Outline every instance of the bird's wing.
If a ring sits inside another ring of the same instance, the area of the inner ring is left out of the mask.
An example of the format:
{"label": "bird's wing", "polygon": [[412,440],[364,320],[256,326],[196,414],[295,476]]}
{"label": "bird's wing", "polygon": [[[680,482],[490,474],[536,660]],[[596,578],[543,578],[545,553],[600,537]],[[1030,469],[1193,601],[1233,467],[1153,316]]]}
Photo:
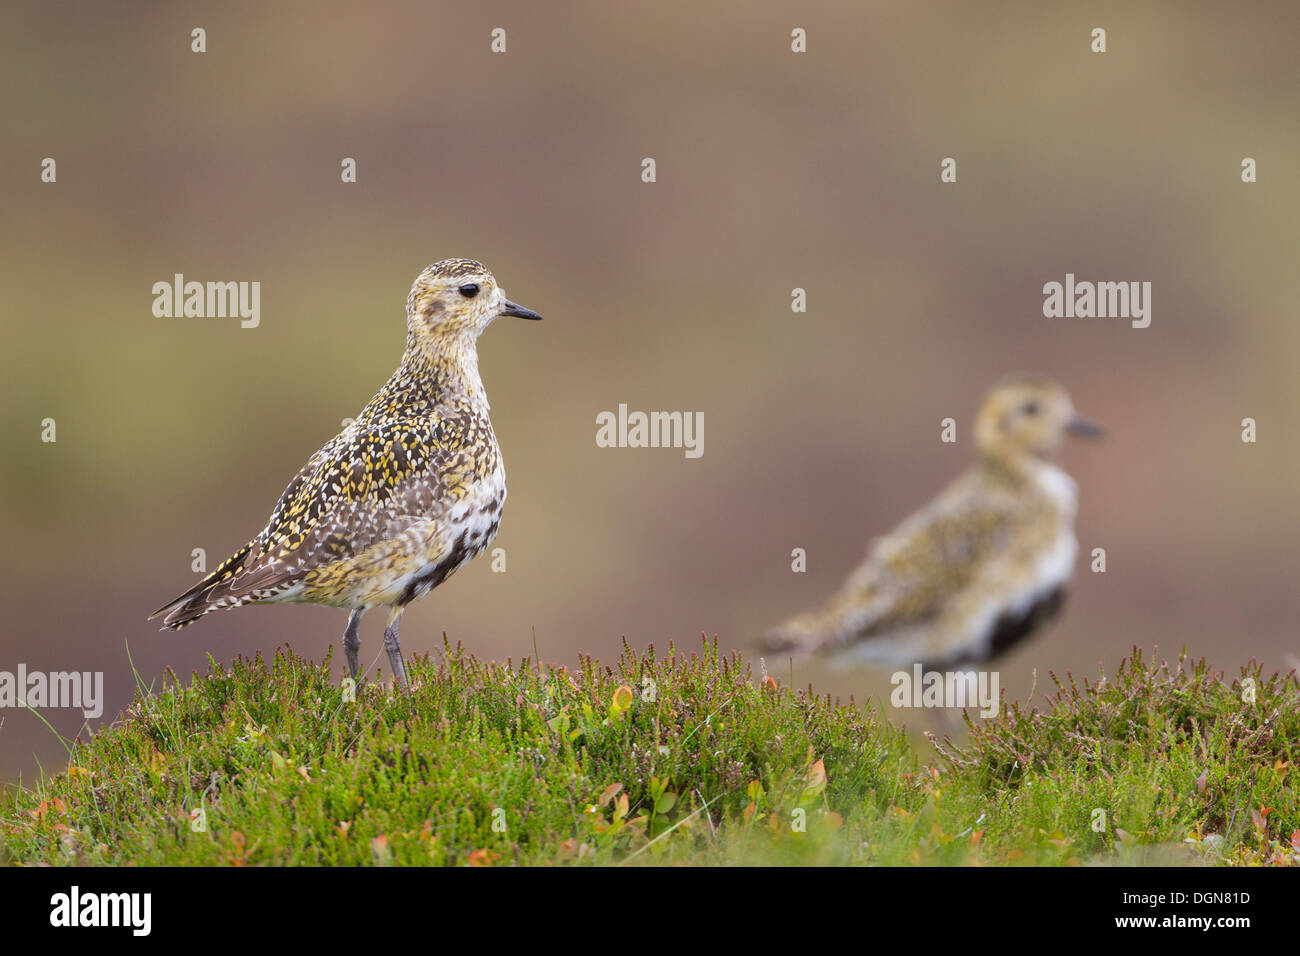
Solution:
{"label": "bird's wing", "polygon": [[851,575],[842,589],[820,609],[795,618],[768,634],[763,643],[771,650],[841,653],[853,644],[927,625],[942,614],[948,601],[973,582],[989,559],[1006,546],[1019,517],[1013,496],[976,492],[960,480],[924,509],[909,518],[890,534],[872,542],[867,558]]}
{"label": "bird's wing", "polygon": [[[227,605],[215,603],[223,596],[235,593],[233,585],[237,578],[242,584],[248,580],[247,573],[262,553],[262,545],[266,530],[230,556],[203,578],[180,595],[151,614],[149,620],[165,614],[163,623],[165,628],[179,629],[216,607]],[[306,481],[316,472],[337,438],[314,454],[291,481],[279,499],[267,528],[276,526],[287,502],[293,500]],[[240,603],[237,599],[231,599],[230,606]],[[214,599],[214,592],[219,592]]]}
{"label": "bird's wing", "polygon": [[179,627],[211,609],[265,599],[285,590],[312,571],[352,557],[383,540],[399,536],[417,523],[433,518],[449,497],[449,483],[458,478],[462,447],[445,442],[435,419],[417,419],[409,421],[353,424],[315,454],[284,490],[263,532],[200,583],[157,613],[167,612],[164,626]]}
{"label": "bird's wing", "polygon": [[[458,478],[457,460],[461,450],[445,441],[436,420],[419,419],[378,424],[357,424],[330,443],[316,468],[301,482],[286,489],[263,532],[261,553],[247,572],[275,566],[272,580],[282,583],[299,578],[311,570],[351,558],[382,540],[399,536],[418,520],[432,518],[452,498],[450,484]],[[264,580],[254,586],[265,589],[271,583]]]}

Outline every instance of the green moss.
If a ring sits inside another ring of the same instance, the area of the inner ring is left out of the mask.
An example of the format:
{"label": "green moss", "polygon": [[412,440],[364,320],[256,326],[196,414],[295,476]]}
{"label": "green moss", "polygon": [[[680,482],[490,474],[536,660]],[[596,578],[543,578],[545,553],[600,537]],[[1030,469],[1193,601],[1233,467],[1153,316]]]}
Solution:
{"label": "green moss", "polygon": [[[413,659],[409,695],[371,683],[350,695],[330,678],[329,658],[317,665],[282,650],[271,662],[242,660],[150,695],[142,691],[121,722],[73,745],[69,768],[29,789],[15,789],[0,806],[0,858],[9,863],[255,865],[650,863],[905,864],[1138,862],[1295,863],[1300,836],[1300,806],[1289,784],[1300,736],[1300,690],[1294,676],[1264,678],[1256,666],[1227,684],[1203,662],[1146,663],[1136,651],[1113,678],[1078,687],[1068,680],[1041,709],[1004,708],[1000,717],[972,723],[969,738],[920,757],[881,713],[758,682],[740,657],[706,643],[697,654],[625,651],[611,667],[584,658],[577,669],[484,663],[448,645],[440,663]],[[1253,704],[1242,700],[1247,677],[1256,685]]]}

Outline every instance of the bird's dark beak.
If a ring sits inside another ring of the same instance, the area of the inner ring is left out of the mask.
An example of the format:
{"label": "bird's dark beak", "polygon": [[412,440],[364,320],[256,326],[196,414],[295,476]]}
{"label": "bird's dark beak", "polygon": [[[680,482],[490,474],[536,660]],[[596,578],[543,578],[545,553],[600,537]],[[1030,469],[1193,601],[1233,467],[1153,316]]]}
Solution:
{"label": "bird's dark beak", "polygon": [[528,309],[508,300],[504,300],[499,315],[513,316],[531,320],[540,320],[544,317],[534,311]]}
{"label": "bird's dark beak", "polygon": [[1103,428],[1089,421],[1078,416],[1074,416],[1066,425],[1066,430],[1069,434],[1081,437],[1092,438],[1096,438],[1101,436],[1105,433]]}

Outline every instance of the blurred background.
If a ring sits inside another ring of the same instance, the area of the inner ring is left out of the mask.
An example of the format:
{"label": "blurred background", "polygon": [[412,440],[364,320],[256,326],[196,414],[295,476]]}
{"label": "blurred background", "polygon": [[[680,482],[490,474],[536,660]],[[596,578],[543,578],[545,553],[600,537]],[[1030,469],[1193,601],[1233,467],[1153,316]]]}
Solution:
{"label": "blurred background", "polygon": [[[4,100],[0,416],[5,594],[0,669],[104,671],[106,723],[131,701],[129,652],[146,682],[286,644],[316,660],[339,641],[347,613],[318,607],[253,607],[213,614],[180,633],[160,633],[145,615],[192,584],[191,550],[205,548],[209,569],[258,531],[288,479],[382,385],[401,357],[407,288],[424,265],[447,256],[479,257],[542,324],[499,320],[480,341],[480,362],[509,476],[504,575],[482,557],[407,612],[401,635],[407,655],[440,648],[443,632],[485,658],[543,659],[616,658],[622,641],[697,650],[703,632],[730,649],[835,590],[866,547],[968,464],[971,415],[985,388],[1019,368],[1059,377],[1082,412],[1110,429],[1104,442],[1068,446],[1063,463],[1080,483],[1080,563],[1064,617],[997,665],[1009,697],[1026,695],[1034,671],[1112,672],[1134,644],[1207,657],[1231,674],[1252,656],[1285,671],[1296,663],[1300,323],[1297,20],[1288,4],[1094,4],[1085,13],[1036,4],[657,3],[611,9],[590,3],[45,5],[25,0],[0,12],[0,77]],[[1044,319],[1042,285],[1077,278],[1152,282],[1152,326],[1141,331],[1118,319]],[[151,286],[180,272],[188,279],[261,282],[261,326],[244,330],[237,319],[155,318]],[[618,408],[704,412],[704,453],[596,447],[596,414]],[[62,766],[63,748],[33,713],[0,711],[0,780]],[[795,665],[795,682],[861,701],[888,691],[887,675]],[[363,661],[380,652],[381,614],[362,623]],[[79,713],[45,710],[58,732],[76,734]],[[939,442],[941,418],[958,420],[958,445]],[[1109,572],[1089,573],[1086,555],[1104,546]],[[1091,28],[1106,28],[1108,53],[1090,53]],[[1240,442],[1245,416],[1258,419],[1258,444]],[[57,159],[57,184],[40,182],[42,158]],[[957,183],[940,183],[942,158],[957,159]],[[492,28],[506,29],[507,53],[489,52]],[[357,160],[357,183],[340,183],[342,158]],[[1258,184],[1240,181],[1245,156],[1258,161]],[[792,28],[806,29],[808,53],[791,53]],[[793,288],[807,289],[807,314],[791,313]],[[41,443],[42,419],[57,420],[57,443]],[[791,573],[794,547],[807,549],[807,573]],[[205,28],[207,53],[191,53],[192,28]],[[657,183],[641,182],[642,158],[656,159]]]}

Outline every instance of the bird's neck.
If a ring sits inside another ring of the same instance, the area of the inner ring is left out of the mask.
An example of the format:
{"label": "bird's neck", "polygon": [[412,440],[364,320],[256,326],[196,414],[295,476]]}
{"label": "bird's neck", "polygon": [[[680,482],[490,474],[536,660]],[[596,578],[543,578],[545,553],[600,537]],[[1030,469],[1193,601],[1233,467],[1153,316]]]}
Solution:
{"label": "bird's neck", "polygon": [[977,460],[977,465],[989,480],[999,485],[1014,489],[1021,494],[1027,491],[1047,498],[1064,510],[1072,513],[1075,499],[1074,482],[1060,467],[1048,459],[1026,452],[1004,454],[981,454]]}
{"label": "bird's neck", "polygon": [[398,396],[415,414],[432,414],[437,407],[458,407],[486,413],[489,407],[484,387],[479,372],[475,337],[467,333],[440,337],[436,339],[419,339],[408,333],[407,345],[398,368],[381,394],[387,393],[390,399]]}
{"label": "bird's neck", "polygon": [[1012,453],[1003,447],[981,449],[977,456],[976,462],[978,467],[993,480],[1005,484],[1019,486],[1031,481],[1041,460],[1027,453]]}
{"label": "bird's neck", "polygon": [[431,338],[418,339],[413,335],[409,336],[403,361],[416,379],[441,401],[450,404],[472,404],[487,407],[486,393],[479,373],[476,337],[467,331]]}

